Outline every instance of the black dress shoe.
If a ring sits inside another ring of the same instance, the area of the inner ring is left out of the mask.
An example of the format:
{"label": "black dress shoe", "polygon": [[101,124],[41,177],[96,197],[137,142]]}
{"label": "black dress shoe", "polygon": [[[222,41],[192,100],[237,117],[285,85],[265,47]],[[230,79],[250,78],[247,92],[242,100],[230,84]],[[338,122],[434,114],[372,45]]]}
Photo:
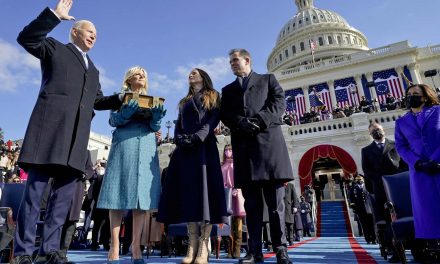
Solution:
{"label": "black dress shoe", "polygon": [[389,263],[400,263],[400,261],[399,257],[397,257],[394,253],[388,260]]}
{"label": "black dress shoe", "polygon": [[277,257],[277,264],[292,264],[291,259],[290,261],[287,251],[288,250],[284,247],[282,246],[277,248],[276,259]]}
{"label": "black dress shoe", "polygon": [[60,252],[53,250],[55,251],[50,251],[47,255],[43,256],[37,256],[34,263],[37,264],[66,264],[66,260],[64,260],[60,253]]}
{"label": "black dress shoe", "polygon": [[263,263],[264,261],[264,257],[262,253],[258,253],[260,254],[255,254],[254,259],[255,263]]}
{"label": "black dress shoe", "polygon": [[16,256],[11,262],[11,264],[32,264],[32,260],[31,256],[27,255],[24,255],[20,256]]}
{"label": "black dress shoe", "polygon": [[247,253],[246,256],[238,261],[238,264],[253,264],[257,263],[255,261],[254,255],[251,253]]}

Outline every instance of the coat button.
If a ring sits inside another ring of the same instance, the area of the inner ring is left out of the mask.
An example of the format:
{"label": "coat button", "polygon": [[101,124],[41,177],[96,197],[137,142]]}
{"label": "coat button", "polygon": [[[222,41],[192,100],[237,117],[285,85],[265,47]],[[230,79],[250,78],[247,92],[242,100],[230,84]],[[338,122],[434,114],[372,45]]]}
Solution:
{"label": "coat button", "polygon": [[84,107],[84,105],[82,104],[80,104],[80,108],[83,109]]}

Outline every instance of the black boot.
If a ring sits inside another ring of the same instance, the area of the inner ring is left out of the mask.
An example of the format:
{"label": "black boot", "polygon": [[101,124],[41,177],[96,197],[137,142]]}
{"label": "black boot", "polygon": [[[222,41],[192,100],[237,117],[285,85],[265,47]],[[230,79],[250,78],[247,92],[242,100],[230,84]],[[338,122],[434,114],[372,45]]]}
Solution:
{"label": "black boot", "polygon": [[277,259],[277,264],[292,264],[291,260],[290,260],[288,255],[287,250],[284,246],[279,246],[281,247],[277,247],[276,257]]}

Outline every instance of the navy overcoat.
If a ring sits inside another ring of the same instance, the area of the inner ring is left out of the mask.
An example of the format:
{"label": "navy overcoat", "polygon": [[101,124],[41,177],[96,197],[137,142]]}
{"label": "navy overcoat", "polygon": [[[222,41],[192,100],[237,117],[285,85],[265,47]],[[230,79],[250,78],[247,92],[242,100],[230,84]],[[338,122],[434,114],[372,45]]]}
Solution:
{"label": "navy overcoat", "polygon": [[[269,181],[279,183],[283,183],[293,180],[293,173],[284,137],[281,128],[282,120],[281,118],[285,111],[285,103],[284,92],[273,74],[258,74],[254,72],[250,75],[246,91],[242,89],[238,79],[223,88],[222,93],[221,121],[231,129],[231,141],[233,150],[234,170],[234,183],[237,188],[242,188],[248,186],[253,182],[265,182]],[[250,135],[242,133],[238,129],[238,124],[243,118],[260,116],[264,124],[265,128],[256,135]]]}
{"label": "navy overcoat", "polygon": [[60,23],[60,19],[47,7],[40,15],[21,31],[17,39],[18,43],[24,47],[28,52],[40,60],[42,73],[42,81],[38,97],[30,118],[18,162],[20,166],[25,169],[32,165],[46,165],[50,164],[66,166],[82,173],[84,173],[87,156],[87,147],[93,113],[93,109],[102,110],[119,108],[121,103],[117,95],[107,97],[103,96],[99,81],[99,73],[92,60],[88,57],[88,70],[85,65],[84,59],[76,47],[70,43],[66,45],[46,35]]}

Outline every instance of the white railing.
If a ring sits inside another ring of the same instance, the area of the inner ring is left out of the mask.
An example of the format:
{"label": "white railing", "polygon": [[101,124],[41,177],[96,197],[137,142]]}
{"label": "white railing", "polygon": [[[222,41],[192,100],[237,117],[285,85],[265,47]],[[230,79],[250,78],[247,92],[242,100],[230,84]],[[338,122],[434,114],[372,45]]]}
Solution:
{"label": "white railing", "polygon": [[385,127],[394,126],[394,122],[400,117],[405,114],[406,110],[398,110],[379,112],[370,114],[362,113],[358,113],[348,117],[322,121],[303,124],[290,126],[288,130],[288,137],[294,140],[298,140],[310,138],[314,138],[331,136],[344,134],[348,134],[365,129],[365,127],[360,128],[356,126],[366,126],[373,121],[381,123]]}
{"label": "white railing", "polygon": [[[314,64],[303,65],[297,66],[293,68],[282,70],[279,73],[275,72],[278,78],[283,79],[290,77],[299,73],[306,73],[315,69],[320,68],[324,68],[333,67],[336,65],[343,65],[351,63],[356,61],[357,62],[362,60],[369,59],[376,56],[381,57],[392,54],[402,52],[406,50],[413,49],[407,41],[404,41],[392,44],[386,46],[368,50],[356,52],[352,54],[348,55],[341,56],[336,58],[323,60]],[[440,45],[436,46],[429,47],[432,53],[440,53]]]}

